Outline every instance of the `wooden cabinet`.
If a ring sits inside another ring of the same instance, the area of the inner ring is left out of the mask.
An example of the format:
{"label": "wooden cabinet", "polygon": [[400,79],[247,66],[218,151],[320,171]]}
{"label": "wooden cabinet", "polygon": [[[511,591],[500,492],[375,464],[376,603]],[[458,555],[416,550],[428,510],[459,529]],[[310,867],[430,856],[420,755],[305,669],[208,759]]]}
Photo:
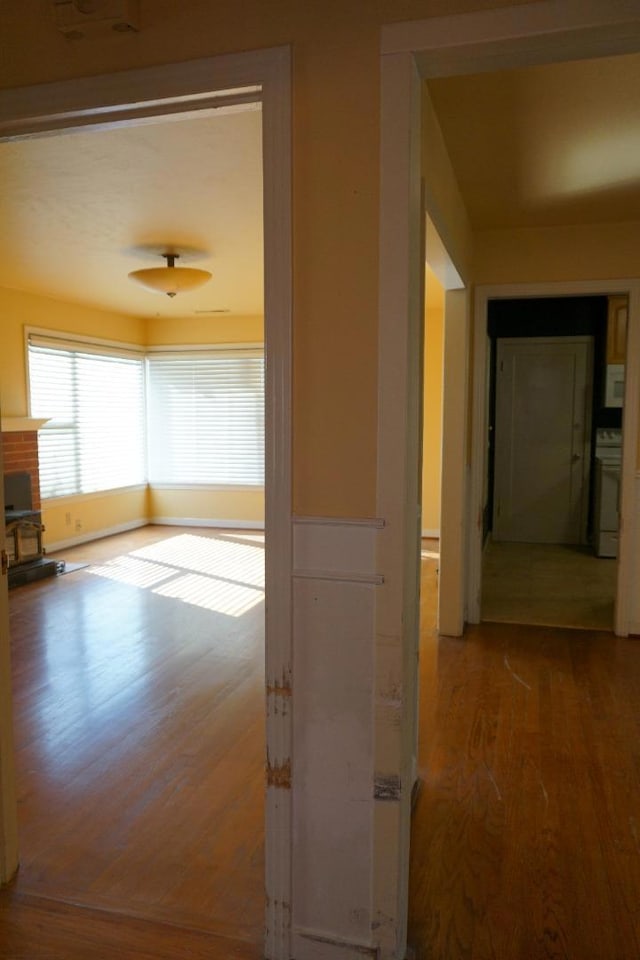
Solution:
{"label": "wooden cabinet", "polygon": [[624,364],[625,360],[628,313],[628,296],[617,295],[608,297],[607,349],[607,364]]}

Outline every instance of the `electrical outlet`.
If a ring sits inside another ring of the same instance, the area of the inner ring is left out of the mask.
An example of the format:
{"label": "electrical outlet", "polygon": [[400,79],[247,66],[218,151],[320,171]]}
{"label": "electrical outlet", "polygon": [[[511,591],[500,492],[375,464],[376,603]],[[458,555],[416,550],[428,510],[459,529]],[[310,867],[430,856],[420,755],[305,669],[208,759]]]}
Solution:
{"label": "electrical outlet", "polygon": [[82,521],[78,519],[76,519],[75,524],[75,530],[77,531],[81,531],[82,529]]}
{"label": "electrical outlet", "polygon": [[71,526],[72,520],[71,514],[72,513],[68,512],[65,515],[65,522],[67,526]]}

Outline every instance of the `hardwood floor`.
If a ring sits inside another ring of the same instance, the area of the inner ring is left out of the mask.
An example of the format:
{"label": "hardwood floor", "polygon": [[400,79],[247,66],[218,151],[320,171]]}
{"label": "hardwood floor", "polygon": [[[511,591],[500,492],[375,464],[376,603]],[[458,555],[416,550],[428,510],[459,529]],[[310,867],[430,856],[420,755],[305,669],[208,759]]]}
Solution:
{"label": "hardwood floor", "polygon": [[[21,863],[16,883],[0,897],[0,955],[31,957],[85,957],[99,945],[105,955],[159,957],[261,956],[263,921],[263,851],[264,677],[263,544],[260,536],[187,529],[152,527],[68,551],[63,557],[91,565],[66,575],[13,590],[10,596]],[[49,931],[40,948],[31,933],[38,928]]]}
{"label": "hardwood floor", "polygon": [[[262,955],[263,871],[263,612],[260,597],[261,543],[246,536],[169,528],[150,528],[67,553],[92,565],[54,580],[16,589],[11,593],[22,860],[17,882],[0,894],[0,957],[18,960],[255,960]],[[628,960],[640,954],[640,644],[605,633],[484,623],[459,640],[434,636],[438,559],[429,543],[423,553],[419,768],[422,782],[413,818],[410,894],[410,943],[417,960]],[[215,560],[226,565],[207,585],[205,572]]]}
{"label": "hardwood floor", "polygon": [[[464,639],[436,638],[432,619],[425,618],[422,631],[420,772],[422,783],[413,817],[410,913],[410,941],[419,960],[540,960],[559,957],[575,960],[626,960],[640,954],[640,643],[605,633],[488,623],[468,629]],[[425,575],[434,578],[427,560]]]}

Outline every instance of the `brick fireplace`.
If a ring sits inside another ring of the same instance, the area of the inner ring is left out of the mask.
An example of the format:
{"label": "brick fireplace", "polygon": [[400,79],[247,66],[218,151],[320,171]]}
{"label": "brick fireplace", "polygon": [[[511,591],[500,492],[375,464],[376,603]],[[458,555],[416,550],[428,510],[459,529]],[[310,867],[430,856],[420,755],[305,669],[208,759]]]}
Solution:
{"label": "brick fireplace", "polygon": [[2,443],[3,469],[5,474],[20,472],[28,472],[31,479],[31,486],[32,506],[34,510],[40,510],[41,506],[38,459],[38,445],[37,430],[12,431],[2,431]]}
{"label": "brick fireplace", "polygon": [[8,564],[9,586],[17,586],[53,574],[58,571],[56,562],[45,558],[42,543],[41,501],[39,478],[38,439],[37,431],[44,421],[24,418],[18,420],[3,420],[1,436],[5,501],[5,547]]}

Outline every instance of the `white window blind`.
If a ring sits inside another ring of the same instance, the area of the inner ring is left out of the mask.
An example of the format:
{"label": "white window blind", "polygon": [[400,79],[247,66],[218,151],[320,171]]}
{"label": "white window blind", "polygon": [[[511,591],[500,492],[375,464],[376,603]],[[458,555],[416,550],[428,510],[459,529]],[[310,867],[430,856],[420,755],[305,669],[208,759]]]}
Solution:
{"label": "white window blind", "polygon": [[142,355],[101,346],[49,339],[30,335],[28,345],[31,415],[50,419],[39,432],[40,483],[42,498],[49,498],[107,490],[146,482],[145,447],[144,359]]}
{"label": "white window blind", "polygon": [[147,357],[148,425],[148,466],[150,483],[250,486],[264,486],[264,358],[261,350],[184,354],[152,354]]}

